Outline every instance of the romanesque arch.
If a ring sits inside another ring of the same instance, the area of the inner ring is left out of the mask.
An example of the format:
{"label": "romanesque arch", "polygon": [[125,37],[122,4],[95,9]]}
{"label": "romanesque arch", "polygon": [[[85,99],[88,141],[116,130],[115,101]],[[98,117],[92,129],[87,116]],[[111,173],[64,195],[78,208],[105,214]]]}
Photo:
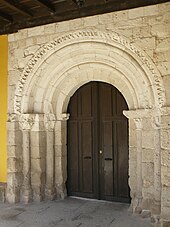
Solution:
{"label": "romanesque arch", "polygon": [[[116,72],[117,76],[114,78],[102,75],[102,79],[118,86],[121,91],[123,90],[123,85],[117,85],[115,79],[122,79],[120,83],[124,82],[124,86],[129,86],[130,92],[135,93],[137,103],[130,104],[130,109],[141,108],[153,108],[162,106],[165,102],[165,95],[161,76],[152,62],[143,51],[136,47],[128,40],[120,36],[116,33],[88,30],[83,30],[81,31],[73,32],[58,38],[39,49],[32,59],[28,63],[25,68],[18,83],[15,94],[14,111],[16,113],[23,113],[28,111],[34,111],[44,112],[48,111],[45,102],[41,106],[35,103],[42,102],[42,98],[46,98],[50,103],[52,96],[52,92],[61,87],[61,83],[65,83],[69,76],[74,70],[78,69],[82,71],[89,64],[94,70],[99,67],[99,74],[98,79],[101,78],[101,70],[109,69],[110,70]],[[85,81],[89,77],[90,81],[90,74],[84,77],[78,78]],[[36,95],[33,105],[31,98],[30,97],[35,94]],[[50,96],[48,89],[52,89]],[[42,95],[37,95],[36,92]],[[128,99],[127,95],[124,96]],[[45,97],[47,93],[47,98]],[[130,97],[128,101],[130,102]]]}
{"label": "romanesque arch", "polygon": [[[160,149],[156,145],[159,139],[154,122],[159,118],[161,108],[165,103],[165,94],[162,80],[160,75],[153,63],[140,48],[135,47],[130,41],[112,32],[93,30],[81,30],[64,35],[45,45],[38,50],[25,67],[19,79],[14,99],[14,114],[9,116],[8,124],[11,125],[14,121],[15,125],[14,134],[20,137],[19,142],[22,144],[20,153],[23,157],[17,160],[18,165],[21,165],[17,172],[8,171],[8,201],[13,202],[21,200],[27,202],[31,200],[41,200],[45,197],[65,197],[66,193],[65,182],[67,177],[66,166],[66,129],[67,125],[66,121],[69,117],[67,110],[68,103],[70,98],[79,87],[90,81],[102,81],[114,85],[123,95],[128,103],[129,111],[123,112],[129,119],[130,130],[129,159],[129,174],[130,178],[129,183],[131,189],[132,205],[133,210],[140,212],[143,209],[148,210],[152,210],[153,204],[160,209],[161,200],[159,187],[161,189],[160,172]],[[142,155],[146,152],[153,152],[153,149],[157,158],[150,160],[144,160]],[[148,174],[144,172],[145,164],[151,171],[150,181],[147,177]],[[153,170],[153,165],[157,167]]]}

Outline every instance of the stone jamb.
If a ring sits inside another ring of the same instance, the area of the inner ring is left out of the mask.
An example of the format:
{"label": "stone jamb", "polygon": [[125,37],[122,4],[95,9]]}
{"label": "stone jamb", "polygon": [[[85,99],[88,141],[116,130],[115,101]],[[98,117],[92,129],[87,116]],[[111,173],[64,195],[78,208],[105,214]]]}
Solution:
{"label": "stone jamb", "polygon": [[45,177],[46,171],[46,133],[44,125],[44,114],[33,114],[34,118],[34,123],[31,130],[31,145],[30,143],[31,151],[31,183],[33,194],[33,200],[38,202],[44,200],[45,196],[45,185],[46,175]]}
{"label": "stone jamb", "polygon": [[157,116],[153,116],[152,119],[152,126],[154,129],[154,200],[151,212],[152,216],[152,223],[154,223],[156,225],[160,225],[161,207],[161,145],[160,132],[161,120],[161,116],[159,115]]}
{"label": "stone jamb", "polygon": [[[137,166],[136,173],[136,192],[131,194],[135,195],[134,199],[133,197],[131,203],[132,211],[137,213],[141,213],[142,211],[142,115],[144,115],[145,110],[126,110],[128,111],[123,111],[123,114],[129,119],[133,119],[135,123],[136,127],[136,162]],[[130,127],[129,130],[131,130]]]}
{"label": "stone jamb", "polygon": [[22,185],[22,179],[23,177],[21,171],[22,173],[22,152],[21,148],[22,144],[22,136],[20,132],[18,120],[18,115],[16,114],[10,114],[8,115],[7,126],[7,139],[8,157],[7,162],[8,166],[7,173],[7,182],[6,197],[6,201],[10,203],[16,203],[20,201],[20,189]]}
{"label": "stone jamb", "polygon": [[[137,141],[136,153],[137,171],[136,169],[137,176],[136,187],[137,189],[135,198],[132,198],[132,208],[134,212],[140,213],[147,212],[147,214],[151,213],[152,217],[152,221],[156,224],[158,224],[159,223],[161,211],[160,212],[161,196],[161,177],[160,170],[161,172],[160,165],[160,154],[161,150],[160,145],[160,110],[154,110],[140,109],[138,110],[133,110],[125,111],[123,112],[126,117],[130,119],[133,119],[136,125],[136,143]],[[142,194],[142,184],[143,180],[142,175],[142,132],[143,128],[142,121],[143,118],[148,118],[152,122],[152,126],[154,130],[154,145],[155,149],[154,156],[154,199],[152,208],[148,207],[148,210],[146,210],[146,207],[144,208],[145,210],[143,210],[143,202],[141,201],[145,200],[145,199]]]}
{"label": "stone jamb", "polygon": [[46,197],[52,200],[55,198],[55,180],[54,182],[55,176],[55,157],[54,144],[55,146],[54,135],[54,131],[56,119],[54,114],[45,114],[44,117],[44,121],[46,132],[46,141],[47,139],[46,146],[46,187],[45,191]]}
{"label": "stone jamb", "polygon": [[70,115],[67,113],[61,113],[55,124],[55,182],[56,194],[57,198],[65,198],[67,195],[66,185],[67,175],[67,120],[68,120]]}
{"label": "stone jamb", "polygon": [[161,117],[160,121],[157,122],[160,123],[160,145],[161,149],[160,156],[161,173],[160,171],[161,177],[161,217],[160,221],[161,223],[161,227],[169,227],[170,225],[170,199],[170,180],[169,182],[170,176],[170,165],[169,161],[170,147],[169,143],[170,133],[170,107],[163,107],[161,110]]}

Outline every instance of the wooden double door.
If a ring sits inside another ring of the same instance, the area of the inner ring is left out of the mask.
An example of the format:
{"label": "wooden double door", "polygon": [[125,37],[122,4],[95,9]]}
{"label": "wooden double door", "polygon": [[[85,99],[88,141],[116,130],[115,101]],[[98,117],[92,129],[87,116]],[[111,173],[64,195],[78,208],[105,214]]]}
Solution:
{"label": "wooden double door", "polygon": [[71,98],[68,108],[68,113],[70,113],[70,118],[68,122],[68,160],[67,164],[68,168],[68,176],[67,185],[68,195],[98,199],[115,201],[130,202],[128,182],[128,122],[122,112],[128,108],[125,100],[121,94],[116,88],[109,84],[100,82],[91,82],[81,87]]}

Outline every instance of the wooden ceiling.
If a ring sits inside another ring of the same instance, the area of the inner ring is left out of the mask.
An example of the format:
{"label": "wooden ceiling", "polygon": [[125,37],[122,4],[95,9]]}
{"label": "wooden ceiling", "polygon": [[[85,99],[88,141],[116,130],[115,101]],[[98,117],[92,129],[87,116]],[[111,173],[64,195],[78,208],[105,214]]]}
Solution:
{"label": "wooden ceiling", "polygon": [[149,5],[157,4],[170,1],[168,0],[0,0],[0,34],[6,34],[15,32],[20,29],[49,23],[62,21],[82,17],[104,13],[115,11],[128,9],[138,7]]}

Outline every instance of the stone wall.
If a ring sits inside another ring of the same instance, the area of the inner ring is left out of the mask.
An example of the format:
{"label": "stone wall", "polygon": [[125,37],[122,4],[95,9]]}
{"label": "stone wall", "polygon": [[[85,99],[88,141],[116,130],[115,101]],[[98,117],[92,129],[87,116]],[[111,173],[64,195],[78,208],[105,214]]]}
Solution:
{"label": "stone wall", "polygon": [[21,30],[14,34],[9,35],[9,95],[8,110],[9,116],[7,124],[8,132],[8,166],[7,199],[10,203],[21,201],[28,202],[34,200],[40,201],[46,198],[52,199],[58,197],[64,198],[67,194],[65,184],[67,177],[67,149],[66,142],[67,120],[69,116],[67,109],[70,98],[79,87],[90,81],[104,81],[117,87],[124,96],[130,110],[123,112],[129,120],[129,183],[132,201],[131,205],[132,211],[144,214],[151,214],[153,223],[157,226],[170,226],[170,187],[169,183],[170,163],[169,157],[170,151],[169,143],[170,89],[170,2],[157,5],[122,11],[57,23]]}

